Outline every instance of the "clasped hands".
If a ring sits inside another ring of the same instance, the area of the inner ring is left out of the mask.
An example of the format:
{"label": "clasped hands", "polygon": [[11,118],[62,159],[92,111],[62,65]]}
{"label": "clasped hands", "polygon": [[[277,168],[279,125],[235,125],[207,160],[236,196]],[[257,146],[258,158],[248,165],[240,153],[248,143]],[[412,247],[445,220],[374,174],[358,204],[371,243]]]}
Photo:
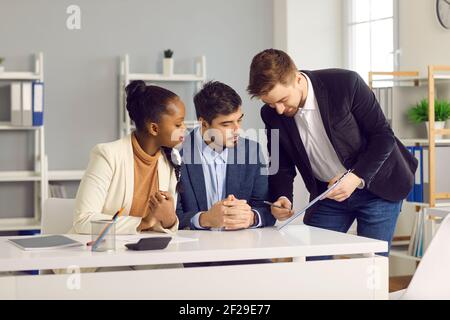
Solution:
{"label": "clasped hands", "polygon": [[200,226],[206,228],[221,228],[228,230],[246,229],[254,225],[256,221],[256,217],[255,213],[247,203],[247,201],[238,199],[233,195],[229,195],[226,199],[216,203],[207,211],[201,213],[199,220]]}

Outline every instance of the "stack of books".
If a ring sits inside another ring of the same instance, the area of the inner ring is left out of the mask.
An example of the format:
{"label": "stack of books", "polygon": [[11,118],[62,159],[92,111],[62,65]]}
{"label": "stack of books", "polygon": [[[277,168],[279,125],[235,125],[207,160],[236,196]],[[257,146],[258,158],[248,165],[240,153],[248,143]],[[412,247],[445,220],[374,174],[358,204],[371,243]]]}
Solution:
{"label": "stack of books", "polygon": [[411,191],[408,195],[406,200],[409,202],[425,203],[429,203],[428,185],[429,185],[427,172],[428,149],[424,148],[421,146],[411,146],[407,147],[408,151],[413,154],[418,161],[418,167],[416,171],[414,185]]}
{"label": "stack of books", "polygon": [[66,189],[62,184],[58,183],[50,183],[49,186],[49,196],[52,198],[68,198]]}

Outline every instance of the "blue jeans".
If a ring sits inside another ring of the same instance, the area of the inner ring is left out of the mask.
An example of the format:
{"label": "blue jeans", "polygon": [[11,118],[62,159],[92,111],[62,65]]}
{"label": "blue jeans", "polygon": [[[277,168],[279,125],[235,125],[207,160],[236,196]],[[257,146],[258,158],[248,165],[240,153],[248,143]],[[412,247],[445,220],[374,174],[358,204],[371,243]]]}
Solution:
{"label": "blue jeans", "polygon": [[346,233],[356,218],[357,224],[357,234],[364,237],[387,241],[388,243],[388,252],[377,254],[388,256],[399,213],[401,212],[402,201],[398,201],[392,202],[381,198],[364,189],[356,189],[350,198],[342,202],[338,202],[330,199],[325,199],[319,202],[315,211],[304,219],[304,223],[310,226]]}

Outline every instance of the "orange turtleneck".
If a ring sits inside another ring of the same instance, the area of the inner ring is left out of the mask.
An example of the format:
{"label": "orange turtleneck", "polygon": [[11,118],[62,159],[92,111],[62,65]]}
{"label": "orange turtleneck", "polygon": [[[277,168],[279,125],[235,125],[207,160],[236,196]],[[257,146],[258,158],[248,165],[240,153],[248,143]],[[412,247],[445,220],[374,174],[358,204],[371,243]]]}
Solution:
{"label": "orange turtleneck", "polygon": [[132,135],[132,143],[134,159],[134,189],[132,205],[130,211],[130,216],[143,217],[148,216],[149,206],[148,202],[150,197],[159,191],[158,172],[158,160],[161,154],[159,150],[154,156],[151,156],[142,149],[137,140],[134,133]]}

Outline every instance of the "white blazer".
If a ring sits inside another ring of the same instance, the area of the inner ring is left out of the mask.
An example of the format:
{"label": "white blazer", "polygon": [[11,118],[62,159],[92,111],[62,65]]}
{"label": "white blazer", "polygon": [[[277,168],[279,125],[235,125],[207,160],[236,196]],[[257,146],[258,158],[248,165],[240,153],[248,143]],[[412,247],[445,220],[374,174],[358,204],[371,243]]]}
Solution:
{"label": "white blazer", "polygon": [[[134,159],[131,138],[131,134],[119,140],[95,146],[91,152],[89,164],[82,179],[77,193],[74,214],[73,227],[70,233],[91,234],[91,220],[110,219],[120,208],[125,207],[121,217],[117,219],[116,234],[136,234],[142,218],[129,216],[133,199],[134,187]],[[158,162],[159,190],[171,192],[174,198],[174,206],[177,202],[176,187],[177,182],[174,170],[162,152]],[[159,222],[151,229],[154,231],[173,233],[177,231],[179,223],[178,218],[176,224],[170,229],[163,228]]]}

